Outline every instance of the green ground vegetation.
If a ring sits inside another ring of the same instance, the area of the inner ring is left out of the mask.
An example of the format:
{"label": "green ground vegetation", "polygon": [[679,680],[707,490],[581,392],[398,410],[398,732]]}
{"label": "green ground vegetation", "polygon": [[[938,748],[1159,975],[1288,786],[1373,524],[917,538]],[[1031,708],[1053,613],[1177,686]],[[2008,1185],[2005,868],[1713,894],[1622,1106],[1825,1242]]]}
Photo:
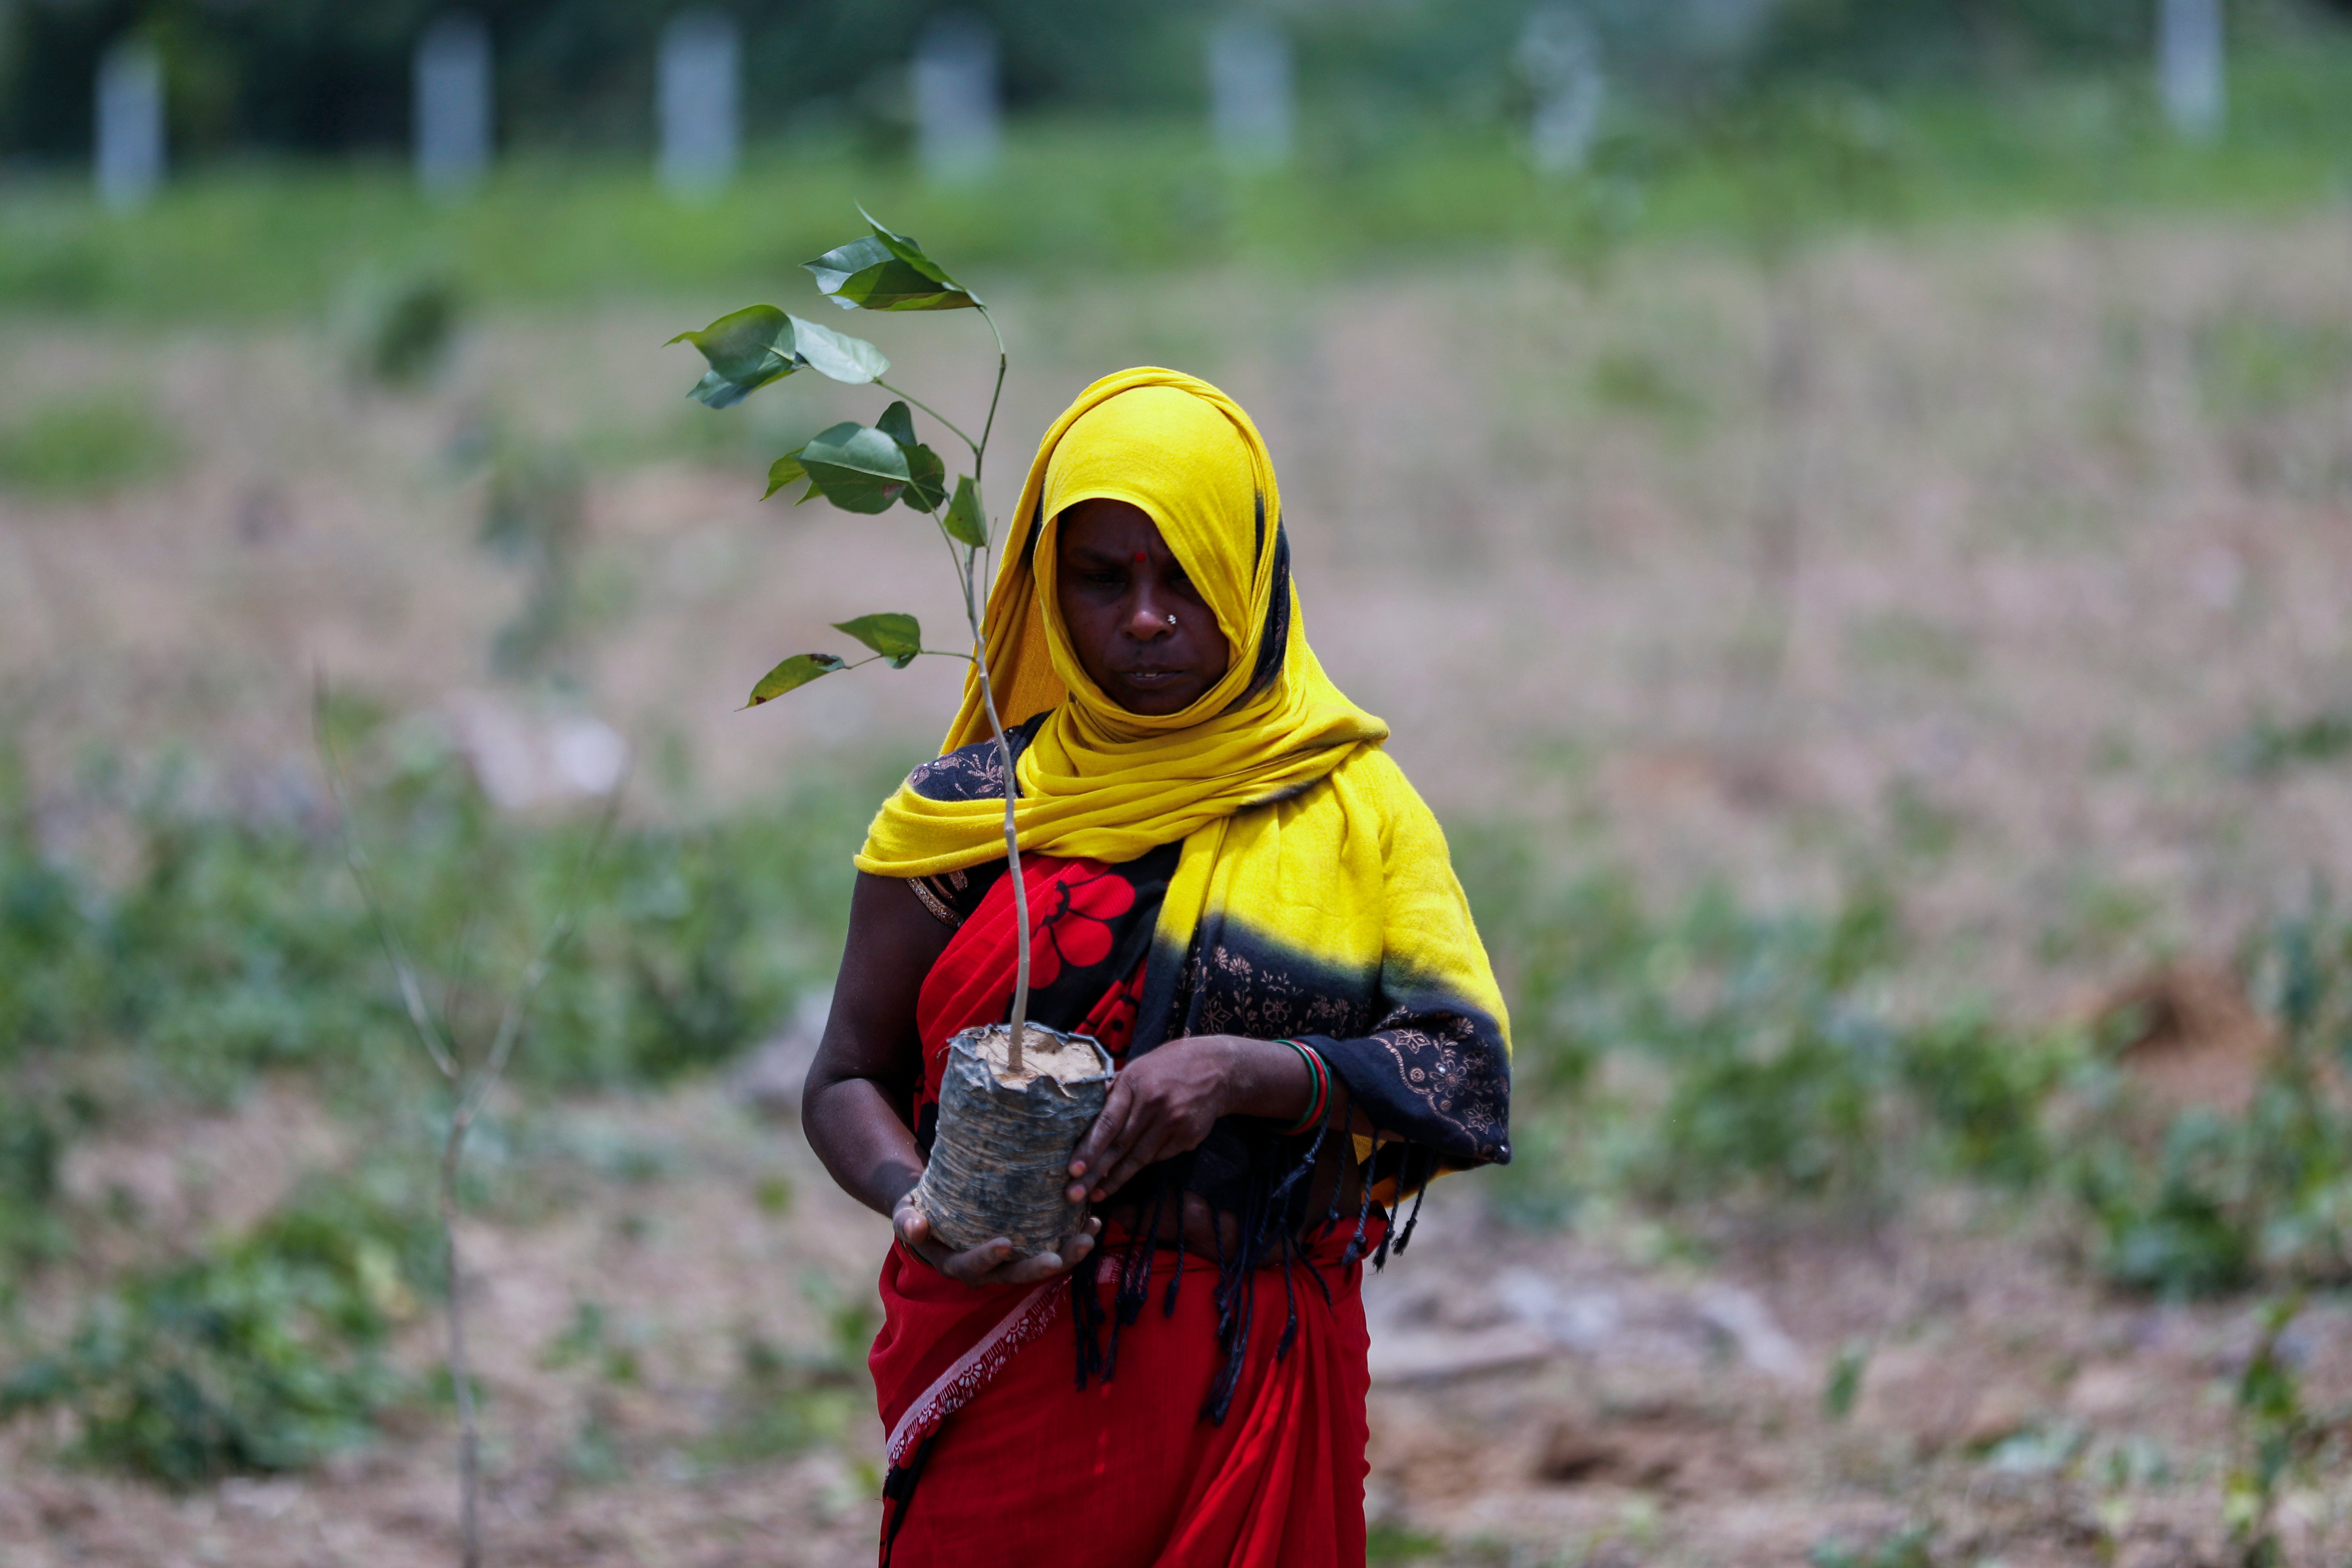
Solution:
{"label": "green ground vegetation", "polygon": [[[1515,1163],[1489,1177],[1490,1201],[1517,1224],[1558,1225],[1593,1201],[1695,1219],[1776,1209],[1886,1218],[1923,1190],[1958,1184],[2065,1217],[2083,1266],[2126,1289],[2178,1296],[2352,1279],[2352,915],[2319,897],[2250,942],[2242,963],[2283,1042],[2244,1111],[2159,1113],[2137,1100],[2116,1053],[2137,1025],[2027,1032],[1981,1011],[1897,1006],[1909,954],[1899,899],[1868,878],[1832,910],[1760,912],[1718,892],[1659,910],[1623,875],[1545,876],[1502,827],[1460,831],[1458,858],[1512,999],[1517,1047]],[[120,805],[133,847],[101,871],[44,847],[20,793],[0,831],[0,964],[11,977],[0,1034],[0,1233],[17,1279],[75,1265],[75,1237],[90,1221],[58,1187],[62,1153],[131,1097],[217,1100],[292,1073],[394,1147],[402,1126],[429,1127],[438,1101],[415,1060],[375,932],[329,825],[302,811],[268,823],[192,815],[153,789]],[[251,1232],[113,1281],[64,1338],[16,1335],[0,1403],[74,1408],[83,1458],[172,1481],[307,1463],[424,1395],[383,1370],[386,1331],[436,1289],[421,1133],[414,1168],[312,1184]],[[595,877],[577,946],[550,982],[517,1073],[526,1100],[572,1088],[656,1086],[723,1067],[779,1025],[838,951],[850,841],[879,777],[805,788],[781,805],[689,825],[625,820]],[[587,827],[498,816],[452,758],[348,702],[340,713],[383,898],[454,1037],[472,1040],[496,1022],[485,978],[514,968],[508,948],[541,925]],[[707,1444],[710,1463],[792,1449],[838,1427],[856,1326],[840,1314],[839,1343],[809,1361],[746,1341],[741,1390]],[[510,1128],[500,1174],[470,1183],[469,1202],[532,1204],[493,1190],[518,1170],[588,1160],[637,1180],[628,1152],[541,1149]],[[625,1366],[593,1310],[551,1352]],[[581,1463],[593,1470],[604,1438],[585,1433]]]}

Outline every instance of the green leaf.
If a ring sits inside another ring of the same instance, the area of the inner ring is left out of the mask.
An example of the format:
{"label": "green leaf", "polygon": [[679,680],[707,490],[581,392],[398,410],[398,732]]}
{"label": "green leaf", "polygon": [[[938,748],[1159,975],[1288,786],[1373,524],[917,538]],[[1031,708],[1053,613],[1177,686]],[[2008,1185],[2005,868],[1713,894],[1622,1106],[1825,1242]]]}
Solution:
{"label": "green leaf", "polygon": [[898,499],[911,479],[907,456],[899,445],[881,431],[845,422],[827,429],[803,446],[796,457],[815,489],[841,509],[867,515],[882,512]]}
{"label": "green leaf", "polygon": [[877,380],[889,370],[889,361],[873,343],[796,317],[790,319],[794,331],[797,351],[803,364],[832,379],[852,384],[866,384]]}
{"label": "green leaf", "polygon": [[984,547],[987,542],[987,528],[977,489],[971,477],[961,476],[943,521],[946,531],[955,540],[975,549]]}
{"label": "green leaf", "polygon": [[908,404],[901,400],[889,405],[874,427],[895,440],[906,455],[910,482],[902,498],[908,507],[925,512],[935,511],[947,498],[943,462],[930,447],[917,441]]}
{"label": "green leaf", "polygon": [[793,319],[772,305],[756,305],[716,320],[703,330],[681,332],[668,342],[691,342],[711,367],[688,395],[716,409],[730,406],[761,386],[795,373],[804,363],[796,349]]}
{"label": "green leaf", "polygon": [[860,616],[849,622],[835,624],[835,628],[854,637],[877,653],[891,658],[894,668],[905,668],[920,651],[920,629],[916,616],[896,613],[879,613]]}
{"label": "green leaf", "polygon": [[909,237],[895,233],[883,226],[859,202],[857,209],[876,238],[897,258],[935,282],[951,289],[958,287],[942,268],[925,253],[919,244]]}
{"label": "green leaf", "polygon": [[761,499],[768,499],[786,485],[803,479],[808,477],[799,459],[801,448],[796,448],[775,460],[769,472],[769,484]]}
{"label": "green leaf", "polygon": [[790,657],[777,665],[754,686],[746,708],[759,706],[835,671],[846,668],[845,661],[829,653],[810,653]]}
{"label": "green leaf", "polygon": [[908,507],[925,512],[934,512],[947,499],[943,460],[925,444],[903,447],[909,472],[909,483],[901,499]]}
{"label": "green leaf", "polygon": [[982,301],[946,276],[912,240],[874,226],[875,236],[851,241],[806,264],[823,292],[843,308],[884,310],[919,310],[977,308]]}

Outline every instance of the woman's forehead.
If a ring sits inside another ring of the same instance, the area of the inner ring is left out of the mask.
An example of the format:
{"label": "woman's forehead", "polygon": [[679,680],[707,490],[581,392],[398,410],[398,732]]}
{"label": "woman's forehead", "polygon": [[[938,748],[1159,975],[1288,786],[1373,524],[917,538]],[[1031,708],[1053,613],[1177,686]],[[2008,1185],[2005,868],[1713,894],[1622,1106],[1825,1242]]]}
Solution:
{"label": "woman's forehead", "polygon": [[1133,503],[1111,498],[1093,498],[1073,504],[1059,514],[1056,536],[1058,552],[1121,554],[1167,549],[1163,533],[1150,514]]}

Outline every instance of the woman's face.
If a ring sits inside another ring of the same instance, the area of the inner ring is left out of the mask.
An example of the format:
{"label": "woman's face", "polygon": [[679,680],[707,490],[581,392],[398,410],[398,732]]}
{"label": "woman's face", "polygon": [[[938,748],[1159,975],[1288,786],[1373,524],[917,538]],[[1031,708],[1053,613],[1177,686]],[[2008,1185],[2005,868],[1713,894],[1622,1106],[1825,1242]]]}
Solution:
{"label": "woman's face", "polygon": [[1059,513],[1055,563],[1058,609],[1081,665],[1098,688],[1127,710],[1148,715],[1173,714],[1191,705],[1223,679],[1230,661],[1230,647],[1210,611],[1146,512],[1125,501],[1098,498],[1077,503]]}

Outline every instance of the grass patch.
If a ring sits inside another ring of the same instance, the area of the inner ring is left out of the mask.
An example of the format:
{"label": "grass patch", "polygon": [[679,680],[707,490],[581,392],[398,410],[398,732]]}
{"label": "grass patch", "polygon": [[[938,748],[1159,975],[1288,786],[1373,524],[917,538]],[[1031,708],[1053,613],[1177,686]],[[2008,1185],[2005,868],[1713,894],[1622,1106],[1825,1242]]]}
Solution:
{"label": "grass patch", "polygon": [[1371,1563],[1402,1564],[1424,1561],[1444,1551],[1445,1543],[1439,1538],[1398,1526],[1382,1524],[1371,1526],[1367,1531],[1367,1561]]}
{"label": "grass patch", "polygon": [[727,1394],[719,1419],[698,1447],[698,1456],[707,1464],[724,1466],[763,1461],[836,1441],[847,1431],[858,1407],[871,1397],[865,1362],[878,1323],[868,1302],[831,1300],[821,1289],[817,1293],[827,1304],[827,1341],[814,1352],[791,1354],[755,1334],[739,1339],[739,1376]]}
{"label": "grass patch", "polygon": [[[152,799],[121,806],[125,868],[107,877],[47,852],[24,797],[0,794],[0,1069],[115,1046],[199,1098],[233,1096],[258,1072],[292,1067],[365,1079],[414,1051],[375,931],[332,833],[303,820],[248,821],[194,816]],[[722,1064],[778,1024],[801,984],[824,978],[838,942],[852,875],[847,860],[878,784],[804,784],[775,808],[717,821],[633,824],[617,835],[593,873],[580,937],[549,978],[516,1070],[521,1082],[578,1088],[662,1081]],[[356,738],[361,824],[389,913],[456,1037],[476,1043],[495,1028],[506,992],[575,872],[591,825],[582,821],[509,821],[498,816],[463,765],[444,749],[375,727]]]}
{"label": "grass patch", "polygon": [[2247,310],[2228,311],[2205,324],[2196,335],[2194,345],[2200,388],[2209,410],[2218,415],[2268,415],[2294,407],[2352,382],[2352,326],[2337,320],[2294,321]]}
{"label": "grass patch", "polygon": [[[2054,1194],[2072,1209],[2085,1264],[2116,1284],[2161,1296],[2207,1295],[2270,1281],[2337,1283],[2352,1278],[2352,920],[2322,902],[2263,932],[2244,961],[2281,1040],[2242,1111],[2194,1107],[2167,1114],[2139,1096],[2109,1044],[2073,1031],[2024,1032],[1966,1011],[1906,1016],[1889,1003],[1908,956],[1900,910],[1884,887],[1864,882],[1830,914],[1745,910],[1717,893],[1659,913],[1624,879],[1602,876],[1551,887],[1502,838],[1457,833],[1455,853],[1513,1006],[1515,1164],[1491,1175],[1489,1192],[1501,1217],[1537,1227],[1561,1224],[1587,1195],[1630,1199],[1659,1210],[1810,1205],[1885,1215],[1924,1183],[1962,1182],[2012,1194]],[[2111,916],[2087,905],[2073,910],[2074,940],[2101,940]]]}
{"label": "grass patch", "polygon": [[48,405],[0,429],[0,489],[43,499],[77,499],[97,496],[163,477],[175,467],[181,455],[176,440],[145,405],[127,397],[101,396]]}
{"label": "grass patch", "polygon": [[0,1384],[0,1418],[27,1409],[64,1407],[74,1415],[76,1458],[183,1488],[231,1473],[294,1469],[368,1438],[379,1415],[414,1393],[378,1355],[394,1325],[421,1310],[421,1296],[438,1288],[436,1237],[420,1203],[354,1182],[316,1182],[243,1240],[181,1264],[131,1275],[89,1306],[64,1346],[27,1361]]}
{"label": "grass patch", "polygon": [[660,193],[644,162],[511,158],[470,201],[426,203],[400,163],[235,163],[178,178],[152,207],[130,216],[100,214],[79,182],[19,182],[0,195],[0,308],[172,317],[277,316],[318,310],[359,276],[406,271],[431,257],[437,286],[478,302],[586,300],[625,291],[723,297],[793,279],[799,263],[845,238],[856,199],[977,272],[1016,267],[1042,281],[1245,263],[1308,274],[1442,257],[1475,289],[1486,255],[1528,247],[1579,267],[1601,266],[1622,244],[1727,243],[1769,254],[1810,237],[1857,226],[2131,210],[2292,211],[2343,198],[2341,148],[2352,136],[2352,42],[2319,35],[2241,54],[2232,74],[2231,133],[2212,146],[2190,146],[2167,133],[2137,73],[2014,84],[1998,90],[1914,89],[1885,99],[1795,86],[1718,112],[1671,117],[1632,113],[1613,123],[1583,178],[1548,180],[1530,169],[1516,123],[1390,116],[1367,138],[1360,116],[1306,110],[1299,156],[1286,170],[1244,174],[1223,167],[1197,124],[1142,120],[1033,120],[1010,126],[999,173],[969,189],[927,188],[905,157],[838,135],[756,148],[731,190],[706,205],[680,205]]}
{"label": "grass patch", "polygon": [[2223,748],[2224,762],[2237,772],[2256,776],[2275,775],[2303,764],[2333,763],[2352,754],[2352,711],[2338,709],[2321,711],[2295,721],[2283,721],[2268,716],[2259,717]]}

